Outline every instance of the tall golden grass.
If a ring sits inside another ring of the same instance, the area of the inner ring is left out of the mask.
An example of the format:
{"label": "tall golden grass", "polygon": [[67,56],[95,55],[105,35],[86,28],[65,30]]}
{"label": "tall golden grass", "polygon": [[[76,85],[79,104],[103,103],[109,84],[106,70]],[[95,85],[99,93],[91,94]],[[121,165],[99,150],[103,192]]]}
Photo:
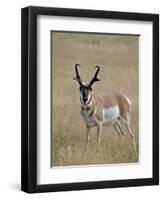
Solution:
{"label": "tall golden grass", "polygon": [[52,116],[52,166],[62,166],[98,164],[123,163],[128,163],[137,162],[139,158],[135,154],[131,138],[126,130],[124,128],[125,136],[120,140],[113,127],[103,127],[101,135],[101,146],[100,150],[97,150],[96,139],[96,128],[91,128],[91,140],[87,152],[85,141],[86,139],[85,124],[80,115],[80,109],[79,90],[77,82],[76,82],[71,79],[75,76],[74,66],[77,62],[82,66],[80,69],[80,75],[84,81],[89,81],[93,76],[95,71],[94,66],[98,65],[102,68],[99,74],[101,81],[95,84],[93,88],[93,92],[98,95],[112,91],[122,93],[128,96],[132,103],[131,122],[131,126],[134,132],[136,138],[137,150],[139,147],[139,124],[138,79],[139,75],[138,68],[138,55],[139,51],[138,40],[138,36],[124,35],[112,35],[90,34],[72,33],[52,32]]}

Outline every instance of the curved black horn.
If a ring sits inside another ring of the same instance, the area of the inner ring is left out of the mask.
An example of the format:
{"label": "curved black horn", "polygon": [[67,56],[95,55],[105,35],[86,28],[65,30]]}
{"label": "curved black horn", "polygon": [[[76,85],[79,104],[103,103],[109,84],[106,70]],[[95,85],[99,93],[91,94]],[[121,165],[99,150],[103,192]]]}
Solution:
{"label": "curved black horn", "polygon": [[82,85],[82,81],[79,74],[78,67],[80,67],[80,64],[76,64],[75,67],[76,75],[77,76],[72,79],[78,81],[79,84]]}
{"label": "curved black horn", "polygon": [[99,66],[95,66],[96,69],[97,67],[97,70],[93,78],[90,82],[89,85],[92,86],[96,81],[100,81],[101,80],[97,78],[97,76],[100,70],[100,67]]}

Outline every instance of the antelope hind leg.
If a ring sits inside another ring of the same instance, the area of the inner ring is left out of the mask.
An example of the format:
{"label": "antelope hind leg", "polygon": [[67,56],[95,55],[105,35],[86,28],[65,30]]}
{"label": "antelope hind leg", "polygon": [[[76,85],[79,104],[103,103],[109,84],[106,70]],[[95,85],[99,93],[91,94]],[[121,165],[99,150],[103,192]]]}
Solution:
{"label": "antelope hind leg", "polygon": [[100,137],[102,126],[102,125],[103,124],[99,123],[97,125],[97,143],[99,147],[100,145]]}
{"label": "antelope hind leg", "polygon": [[136,146],[135,137],[133,132],[130,127],[129,123],[127,121],[123,121],[122,119],[122,121],[124,125],[128,131],[130,135],[132,138],[134,148],[135,152],[136,156],[137,154],[137,150]]}
{"label": "antelope hind leg", "polygon": [[118,120],[113,126],[116,131],[120,137],[124,135],[123,131],[119,122]]}

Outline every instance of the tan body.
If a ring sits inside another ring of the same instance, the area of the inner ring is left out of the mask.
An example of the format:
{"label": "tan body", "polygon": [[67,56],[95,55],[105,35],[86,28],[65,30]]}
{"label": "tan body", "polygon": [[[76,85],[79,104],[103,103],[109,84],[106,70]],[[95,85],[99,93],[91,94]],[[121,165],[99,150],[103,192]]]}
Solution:
{"label": "tan body", "polygon": [[136,152],[136,147],[135,140],[134,136],[130,127],[130,121],[131,103],[129,99],[124,95],[115,93],[108,93],[108,94],[100,96],[94,95],[92,93],[90,97],[91,101],[86,105],[81,104],[81,115],[86,124],[87,132],[87,144],[88,146],[89,138],[89,134],[91,127],[97,126],[97,140],[100,145],[100,135],[102,127],[103,126],[113,126],[119,136],[123,135],[123,132],[121,128],[120,122],[122,122],[132,137],[135,150]]}

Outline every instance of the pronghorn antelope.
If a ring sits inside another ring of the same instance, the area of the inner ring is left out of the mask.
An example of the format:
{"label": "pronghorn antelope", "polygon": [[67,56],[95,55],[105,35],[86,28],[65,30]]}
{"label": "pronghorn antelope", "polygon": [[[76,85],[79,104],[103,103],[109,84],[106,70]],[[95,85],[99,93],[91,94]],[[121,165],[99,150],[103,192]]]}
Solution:
{"label": "pronghorn antelope", "polygon": [[121,127],[121,123],[123,124],[129,133],[131,135],[135,151],[136,153],[136,147],[135,138],[133,133],[130,127],[130,121],[131,103],[129,99],[124,95],[116,93],[109,93],[105,95],[99,96],[96,95],[92,93],[92,87],[95,82],[99,81],[99,77],[98,79],[97,76],[100,70],[100,66],[96,66],[97,70],[94,76],[90,82],[88,83],[83,82],[81,78],[80,77],[78,70],[79,64],[75,64],[76,77],[72,79],[76,80],[79,84],[80,95],[81,109],[81,115],[86,125],[86,141],[88,147],[88,145],[90,137],[90,135],[89,135],[91,127],[97,126],[97,141],[100,146],[100,135],[102,127],[103,126],[113,126],[119,136],[123,135],[123,132]]}

